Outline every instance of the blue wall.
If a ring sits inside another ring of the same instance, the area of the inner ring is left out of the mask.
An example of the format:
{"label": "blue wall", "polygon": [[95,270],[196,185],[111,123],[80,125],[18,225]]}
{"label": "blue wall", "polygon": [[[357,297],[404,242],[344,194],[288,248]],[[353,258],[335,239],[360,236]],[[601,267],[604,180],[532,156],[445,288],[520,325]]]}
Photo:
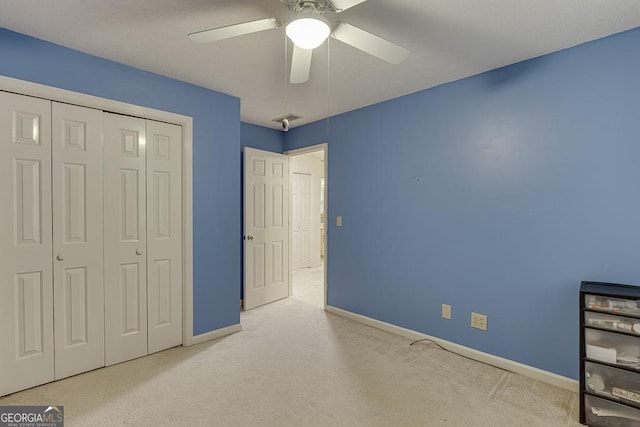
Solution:
{"label": "blue wall", "polygon": [[146,72],[16,33],[0,28],[0,74],[15,78],[193,117],[193,150],[194,308],[194,335],[239,323],[238,294],[240,275],[240,218],[240,100],[235,98],[182,82]]}
{"label": "blue wall", "polygon": [[[578,290],[581,279],[640,284],[640,54],[640,28],[624,33],[331,118],[328,136],[323,122],[291,130],[285,137],[285,150],[329,141],[328,304],[566,376],[578,378]],[[488,315],[488,332],[469,328],[471,310]],[[453,320],[440,319],[442,302],[453,306]],[[344,215],[343,228],[335,227],[335,215]]]}
{"label": "blue wall", "polygon": [[243,122],[241,124],[241,147],[249,147],[271,152],[282,153],[283,149],[284,140],[282,131]]}

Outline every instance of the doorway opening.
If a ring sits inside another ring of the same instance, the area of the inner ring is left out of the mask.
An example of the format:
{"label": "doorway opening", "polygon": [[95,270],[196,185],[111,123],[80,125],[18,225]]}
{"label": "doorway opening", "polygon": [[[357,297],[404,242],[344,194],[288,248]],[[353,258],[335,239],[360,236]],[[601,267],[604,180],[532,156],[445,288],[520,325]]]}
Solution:
{"label": "doorway opening", "polygon": [[290,182],[289,186],[290,198],[290,240],[291,256],[289,281],[290,285],[289,296],[324,309],[326,304],[327,238],[326,233],[327,189],[327,143],[290,151],[285,153],[289,156],[289,164]]}

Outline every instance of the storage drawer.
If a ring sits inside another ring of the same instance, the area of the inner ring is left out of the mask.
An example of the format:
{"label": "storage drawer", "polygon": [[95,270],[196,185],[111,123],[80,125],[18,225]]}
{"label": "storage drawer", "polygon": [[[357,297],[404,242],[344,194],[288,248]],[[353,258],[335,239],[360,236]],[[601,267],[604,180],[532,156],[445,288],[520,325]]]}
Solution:
{"label": "storage drawer", "polygon": [[584,318],[585,326],[624,332],[640,335],[640,319],[615,315],[585,311]]}
{"label": "storage drawer", "polygon": [[627,299],[594,295],[587,295],[583,295],[585,299],[584,304],[586,308],[599,311],[613,313],[617,313],[640,318],[640,305],[638,300],[632,299]]}
{"label": "storage drawer", "polygon": [[609,363],[636,369],[640,369],[640,337],[638,337],[599,330],[586,328],[584,332],[585,344],[585,354],[588,359]]}
{"label": "storage drawer", "polygon": [[640,407],[640,373],[636,374],[628,371],[590,362],[585,362],[585,390],[594,393],[616,400],[620,402]]}
{"label": "storage drawer", "polygon": [[590,395],[584,395],[585,415],[586,424],[592,427],[640,427],[640,409],[626,406]]}

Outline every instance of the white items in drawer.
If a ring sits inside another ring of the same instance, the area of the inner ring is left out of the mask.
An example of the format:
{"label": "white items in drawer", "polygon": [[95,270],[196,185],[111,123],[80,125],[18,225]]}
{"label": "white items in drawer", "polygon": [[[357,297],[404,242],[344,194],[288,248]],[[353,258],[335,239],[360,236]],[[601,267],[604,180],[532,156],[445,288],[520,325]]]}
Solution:
{"label": "white items in drawer", "polygon": [[592,426],[604,427],[608,426],[625,427],[640,427],[640,409],[620,404],[593,396],[585,395],[585,416],[587,425]]}
{"label": "white items in drawer", "polygon": [[585,341],[585,354],[588,359],[619,365],[636,369],[640,369],[640,338],[635,337],[628,335],[614,333],[601,330],[589,329],[585,329],[584,333]]}
{"label": "white items in drawer", "polygon": [[587,344],[586,347],[586,357],[590,359],[596,360],[608,363],[615,364],[617,360],[617,349],[608,347],[603,347],[595,345]]}
{"label": "white items in drawer", "polygon": [[619,316],[592,312],[585,312],[585,326],[611,330],[637,334],[640,335],[640,319]]}
{"label": "white items in drawer", "polygon": [[619,398],[636,403],[636,404],[640,403],[640,391],[631,391],[621,387],[613,387],[611,395]]}
{"label": "white items in drawer", "polygon": [[585,390],[623,403],[640,406],[640,374],[633,373],[621,369],[590,362],[585,362]]}
{"label": "white items in drawer", "polygon": [[585,295],[585,307],[589,309],[594,310],[616,313],[640,317],[640,306],[637,300],[591,295]]}

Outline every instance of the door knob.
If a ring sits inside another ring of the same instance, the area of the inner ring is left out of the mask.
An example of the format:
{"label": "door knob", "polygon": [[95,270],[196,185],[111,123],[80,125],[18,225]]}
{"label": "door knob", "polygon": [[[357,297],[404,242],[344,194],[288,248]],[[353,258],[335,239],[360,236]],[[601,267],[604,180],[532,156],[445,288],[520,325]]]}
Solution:
{"label": "door knob", "polygon": [[247,240],[253,240],[254,238],[254,236],[252,235],[248,235],[247,238]]}
{"label": "door knob", "polygon": [[58,261],[62,261],[66,258],[65,257],[63,253],[59,253],[56,257],[56,258]]}
{"label": "door knob", "polygon": [[138,255],[142,255],[143,251],[142,248],[137,248],[136,250],[136,254]]}

